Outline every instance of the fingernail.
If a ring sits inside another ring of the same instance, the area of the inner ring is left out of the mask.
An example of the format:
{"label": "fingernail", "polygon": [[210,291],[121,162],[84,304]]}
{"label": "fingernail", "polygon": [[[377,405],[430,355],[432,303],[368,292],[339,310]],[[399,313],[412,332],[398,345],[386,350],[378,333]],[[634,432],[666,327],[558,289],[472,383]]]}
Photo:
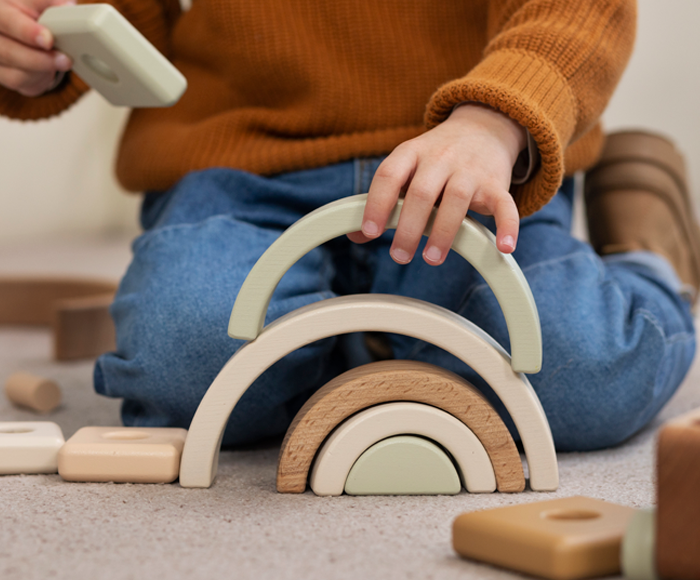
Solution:
{"label": "fingernail", "polygon": [[440,250],[435,246],[431,246],[425,251],[425,256],[429,261],[434,262],[439,262],[441,258],[442,254]]}
{"label": "fingernail", "polygon": [[513,237],[509,235],[504,236],[504,237],[502,241],[502,245],[506,247],[511,251],[513,251],[515,247],[515,242]]}
{"label": "fingernail", "polygon": [[373,236],[377,234],[379,230],[377,224],[371,221],[365,221],[362,226],[362,232],[367,236]]}
{"label": "fingernail", "polygon": [[58,54],[55,58],[54,62],[57,69],[64,71],[70,70],[71,66],[71,61],[66,55],[62,54]]}
{"label": "fingernail", "polygon": [[48,29],[42,29],[40,33],[37,36],[35,40],[38,46],[48,51],[51,48],[53,39],[51,34]]}
{"label": "fingernail", "polygon": [[405,264],[410,262],[410,258],[409,254],[405,250],[399,249],[395,249],[390,252],[395,261],[401,264]]}

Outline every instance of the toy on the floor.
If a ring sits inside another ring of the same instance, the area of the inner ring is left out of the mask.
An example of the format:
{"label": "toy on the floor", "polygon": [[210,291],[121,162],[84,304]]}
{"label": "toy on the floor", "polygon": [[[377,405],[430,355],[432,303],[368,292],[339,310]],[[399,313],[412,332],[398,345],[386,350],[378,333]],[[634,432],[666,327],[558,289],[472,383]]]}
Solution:
{"label": "toy on the floor", "polygon": [[114,326],[108,311],[117,287],[115,282],[84,278],[56,277],[22,277],[0,277],[0,324],[29,325],[46,325],[52,327],[53,339],[53,354],[55,359],[61,361],[95,357],[114,348],[115,344]]}
{"label": "toy on the floor", "polygon": [[52,422],[0,422],[0,475],[22,474],[57,473],[57,453],[64,443],[64,438],[60,427]]}
{"label": "toy on the floor", "polygon": [[700,407],[666,423],[659,432],[657,448],[657,509],[639,514],[635,529],[631,525],[625,540],[623,554],[623,569],[629,580],[655,580],[659,578],[678,580],[697,580],[700,575]]}
{"label": "toy on the floor", "polygon": [[181,453],[187,433],[185,429],[171,428],[84,427],[78,431],[63,445],[58,453],[58,472],[63,479],[69,481],[92,482],[163,483],[169,483],[178,478]]}
{"label": "toy on the floor", "polygon": [[[229,416],[240,397],[265,370],[288,353],[317,340],[344,333],[375,331],[401,334],[427,341],[449,352],[468,364],[489,384],[508,410],[522,440],[533,490],[555,490],[558,485],[558,470],[552,435],[541,405],[525,374],[540,371],[542,352],[539,317],[526,279],[512,257],[497,250],[494,237],[485,227],[466,217],[451,247],[470,262],[490,285],[504,313],[512,347],[512,357],[485,332],[457,314],[423,301],[390,295],[352,295],[321,301],[293,311],[262,328],[270,297],[284,273],[310,250],[340,235],[360,230],[367,195],[359,195],[335,201],[305,216],[281,235],[254,266],[237,296],[229,324],[229,335],[249,340],[227,362],[206,393],[191,423],[182,458],[179,483],[185,487],[209,487],[216,475],[220,445]],[[523,469],[516,448],[506,427],[485,399],[463,380],[438,368],[400,360],[360,367],[333,380],[311,398],[297,416],[287,434],[279,462],[277,487],[281,492],[304,492],[309,472],[312,468],[312,489],[325,494],[343,493],[353,463],[384,436],[405,435],[444,440],[448,453],[457,448],[456,437],[463,437],[462,447],[476,449],[475,464],[485,466],[485,454],[493,465],[478,477],[464,459],[457,465],[465,486],[481,491],[492,491],[491,475],[500,491],[521,491],[524,487]],[[419,427],[405,428],[415,409],[392,407],[398,401],[436,407],[465,425],[457,436],[454,421],[446,418],[444,427],[423,433]],[[378,430],[364,435],[350,417],[373,405],[393,405],[387,410],[402,432],[375,425],[369,414],[361,417]],[[392,480],[387,474],[366,475],[375,463],[367,456],[359,467],[362,483]],[[311,463],[328,434],[341,453],[337,458],[322,448],[315,476]],[[425,448],[412,439],[400,453],[425,461]],[[396,228],[402,204],[399,200],[386,228]],[[384,484],[369,483],[370,492],[392,493]],[[430,490],[428,483],[403,488]],[[434,215],[424,232],[428,236]]]}
{"label": "toy on the floor", "polygon": [[585,497],[573,497],[479,511],[463,514],[456,519],[453,526],[453,546],[458,553],[465,557],[553,580],[572,580],[617,574],[620,570],[620,546],[627,527],[635,513],[635,509]]}
{"label": "toy on the floor", "polygon": [[8,399],[16,405],[34,410],[39,413],[48,413],[52,411],[60,405],[62,396],[60,388],[55,382],[49,379],[21,371],[12,374],[7,380],[5,384],[5,393]]}
{"label": "toy on the floor", "polygon": [[73,59],[73,70],[82,80],[100,93],[113,105],[132,107],[166,107],[175,104],[187,88],[187,80],[139,31],[114,8],[107,4],[83,4],[85,5],[50,7],[43,12],[38,22],[50,30],[55,40],[55,47]]}

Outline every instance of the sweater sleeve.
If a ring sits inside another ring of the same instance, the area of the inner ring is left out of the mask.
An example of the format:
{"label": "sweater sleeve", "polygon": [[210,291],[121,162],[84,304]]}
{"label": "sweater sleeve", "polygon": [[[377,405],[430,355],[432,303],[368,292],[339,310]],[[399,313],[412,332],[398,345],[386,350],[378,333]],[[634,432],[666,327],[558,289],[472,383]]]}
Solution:
{"label": "sweater sleeve", "polygon": [[[58,88],[37,97],[26,97],[14,91],[0,87],[0,115],[21,120],[34,120],[50,117],[58,114],[73,105],[90,88],[74,74],[70,75]],[[167,57],[170,51],[169,42],[171,30],[180,13],[179,0],[111,0],[107,2],[118,10],[160,51]],[[79,0],[79,3],[91,3],[91,0]]]}
{"label": "sweater sleeve", "polygon": [[522,217],[533,213],[546,204],[559,188],[564,174],[564,150],[587,133],[599,133],[598,119],[610,98],[631,54],[635,34],[636,0],[491,0],[488,21],[489,42],[480,63],[465,76],[442,85],[431,98],[426,109],[426,124],[430,128],[445,120],[456,103],[469,100],[482,102],[502,111],[527,129],[537,143],[541,161],[539,169],[527,183],[512,186],[512,192]]}

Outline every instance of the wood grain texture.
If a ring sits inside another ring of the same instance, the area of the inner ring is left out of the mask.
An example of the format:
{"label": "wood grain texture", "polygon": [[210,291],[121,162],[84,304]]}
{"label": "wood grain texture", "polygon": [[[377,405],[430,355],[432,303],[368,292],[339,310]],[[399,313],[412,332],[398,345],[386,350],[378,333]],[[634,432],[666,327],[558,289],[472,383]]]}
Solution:
{"label": "wood grain texture", "polygon": [[[395,360],[372,363],[351,370],[333,379],[313,395],[301,409],[290,426],[283,442],[278,463],[277,490],[283,493],[301,493],[305,491],[309,469],[319,447],[336,426],[359,411],[372,406],[393,401],[411,401],[438,408],[458,419],[472,431],[488,454],[496,478],[497,490],[504,492],[520,492],[526,487],[520,457],[511,435],[498,415],[485,398],[469,383],[453,373],[433,365],[412,361]],[[440,435],[439,429],[429,431],[433,435]],[[447,442],[453,448],[456,442],[448,438]],[[415,434],[422,435],[417,423]]]}
{"label": "wood grain texture", "polygon": [[[285,272],[304,255],[316,247],[336,237],[360,230],[367,196],[364,194],[341,199],[326,205],[307,215],[287,229],[268,249],[251,270],[239,292],[232,310],[229,326],[229,336],[253,341],[262,329],[269,302],[273,292]],[[493,234],[483,226],[470,218],[464,219],[451,247],[476,268],[492,289],[505,316],[511,344],[513,369],[517,372],[536,373],[541,369],[542,351],[540,324],[536,306],[528,284],[519,267],[511,255],[501,253],[497,248]],[[403,200],[399,200],[387,224],[387,230],[397,227]],[[429,235],[435,215],[434,209],[423,235]]]}
{"label": "wood grain texture", "polygon": [[432,304],[403,297],[371,294],[340,297],[317,302],[291,312],[268,325],[256,340],[244,344],[224,366],[207,391],[192,421],[182,459],[180,482],[184,487],[208,487],[216,475],[219,448],[228,419],[236,403],[252,383],[270,366],[290,352],[314,341],[344,333],[370,331],[397,333],[424,340],[445,350],[466,363],[487,382],[504,404],[515,424],[523,444],[529,467],[531,489],[540,491],[556,489],[559,481],[556,454],[550,429],[540,401],[525,375],[512,371],[509,354],[485,332],[459,315]]}
{"label": "wood grain texture", "polygon": [[82,278],[40,277],[0,277],[0,324],[29,325],[51,325],[54,341],[54,359],[59,360],[69,360],[94,357],[113,349],[115,345],[114,326],[108,311],[117,287],[115,282]]}
{"label": "wood grain texture", "polygon": [[659,433],[657,453],[657,498],[656,563],[659,576],[676,580],[697,580],[700,576],[700,408],[667,423]]}
{"label": "wood grain texture", "polygon": [[[395,402],[376,405],[356,413],[336,427],[315,454],[309,482],[311,489],[318,495],[342,495],[351,471],[366,451],[376,443],[396,436],[417,435],[437,443],[451,455],[457,467],[462,484],[469,492],[488,493],[496,490],[496,474],[487,450],[469,426],[452,415],[432,405],[407,402]],[[425,373],[437,367],[422,365],[426,370],[416,374],[409,370],[380,372],[363,378],[369,390],[374,379],[376,387],[387,391],[387,386],[396,393],[406,384],[405,376],[409,381],[425,382]],[[312,439],[322,433],[324,418],[314,420],[310,415],[314,413],[324,413],[324,401],[319,401],[314,408],[307,410],[305,419],[311,422],[311,429],[305,429],[301,420],[293,424],[304,431],[297,436],[297,444],[313,446],[319,443]],[[519,475],[523,488],[525,484],[519,454],[509,453],[496,454],[511,462],[505,476],[506,480],[512,474]],[[282,451],[278,468],[278,489],[280,472],[297,472],[293,463],[304,455],[299,453],[293,455]],[[471,413],[468,419],[479,423],[494,421],[494,425],[487,424],[482,427],[488,430],[500,429],[497,425],[499,418]],[[479,392],[467,383],[465,386],[480,408],[484,403],[490,407]],[[341,406],[352,405],[351,397],[341,396]],[[507,439],[511,435],[501,422],[502,436]],[[330,394],[331,398],[339,396],[338,390],[342,383]],[[358,393],[357,402],[363,403],[362,393]],[[282,466],[283,459],[287,459],[288,465]],[[410,363],[414,367],[421,363]]]}

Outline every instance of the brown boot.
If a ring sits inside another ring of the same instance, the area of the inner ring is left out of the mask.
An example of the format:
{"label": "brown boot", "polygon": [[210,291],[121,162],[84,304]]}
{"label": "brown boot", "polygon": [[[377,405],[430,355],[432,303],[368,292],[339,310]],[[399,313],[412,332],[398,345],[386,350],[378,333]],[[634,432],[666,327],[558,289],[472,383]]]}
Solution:
{"label": "brown boot", "polygon": [[671,263],[682,282],[695,290],[691,299],[694,305],[700,286],[700,234],[688,188],[683,157],[670,141],[658,135],[639,131],[627,131],[608,135],[600,162],[586,173],[585,192],[590,243],[599,255],[645,250],[662,255]]}

